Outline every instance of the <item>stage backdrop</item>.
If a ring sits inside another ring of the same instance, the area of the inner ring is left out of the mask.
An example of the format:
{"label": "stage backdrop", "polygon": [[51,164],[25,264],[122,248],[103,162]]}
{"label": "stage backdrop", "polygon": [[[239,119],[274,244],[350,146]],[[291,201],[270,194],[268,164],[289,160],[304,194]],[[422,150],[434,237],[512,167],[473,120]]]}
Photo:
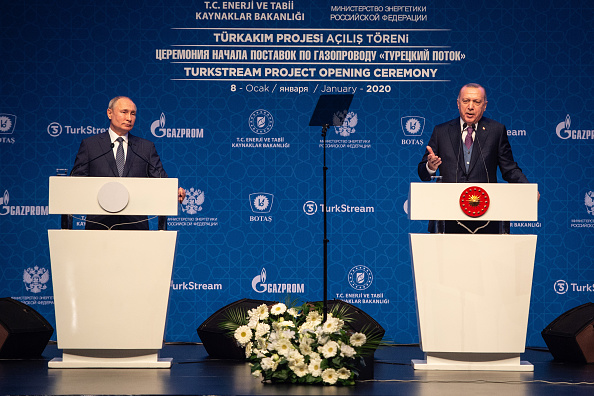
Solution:
{"label": "stage backdrop", "polygon": [[[133,133],[154,142],[169,175],[177,178],[189,193],[177,216],[169,219],[169,228],[179,232],[172,282],[165,341],[199,341],[195,329],[217,309],[240,298],[283,300],[287,294],[308,301],[323,299],[323,209],[321,128],[307,126],[320,93],[355,93],[344,126],[328,130],[328,150],[329,296],[357,305],[381,323],[393,343],[416,343],[418,337],[408,232],[426,232],[426,222],[410,222],[405,211],[409,183],[418,181],[416,169],[434,126],[457,116],[456,95],[462,84],[475,81],[487,88],[489,102],[485,115],[505,124],[516,159],[531,182],[540,184],[539,221],[512,224],[512,232],[538,234],[527,345],[544,346],[540,331],[561,313],[594,297],[594,184],[593,179],[594,109],[593,4],[585,1],[364,1],[339,0],[231,1],[116,2],[31,0],[2,2],[0,36],[0,294],[28,303],[54,324],[54,312],[47,230],[60,227],[59,216],[48,215],[48,177],[71,170],[81,139],[107,130],[107,102],[116,95],[130,96],[139,108]],[[74,228],[82,228],[84,220],[76,219]]]}

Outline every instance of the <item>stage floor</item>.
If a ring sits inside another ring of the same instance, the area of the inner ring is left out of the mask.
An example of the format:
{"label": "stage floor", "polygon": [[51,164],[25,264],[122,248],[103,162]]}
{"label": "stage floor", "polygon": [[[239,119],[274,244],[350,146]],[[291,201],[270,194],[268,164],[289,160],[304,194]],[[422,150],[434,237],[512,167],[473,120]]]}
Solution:
{"label": "stage floor", "polygon": [[62,355],[55,344],[49,344],[41,358],[36,360],[0,360],[0,395],[203,395],[432,395],[552,395],[594,395],[594,365],[577,365],[555,362],[548,351],[528,350],[522,356],[522,360],[527,360],[534,365],[534,373],[504,372],[422,372],[413,370],[410,359],[423,359],[423,354],[418,346],[390,346],[381,348],[375,353],[374,380],[359,381],[354,387],[315,386],[266,384],[251,376],[248,365],[242,362],[209,358],[203,346],[195,344],[166,344],[159,356],[173,358],[172,369],[48,369],[48,360]]}

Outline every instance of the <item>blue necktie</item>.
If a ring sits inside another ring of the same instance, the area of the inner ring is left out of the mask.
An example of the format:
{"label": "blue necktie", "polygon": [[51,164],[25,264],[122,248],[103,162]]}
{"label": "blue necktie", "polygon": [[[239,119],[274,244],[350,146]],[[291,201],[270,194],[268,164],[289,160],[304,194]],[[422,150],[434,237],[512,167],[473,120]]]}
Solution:
{"label": "blue necktie", "polygon": [[116,163],[118,171],[120,178],[123,174],[124,167],[125,161],[125,156],[123,146],[123,138],[119,137],[115,140],[120,143],[119,144],[116,154]]}

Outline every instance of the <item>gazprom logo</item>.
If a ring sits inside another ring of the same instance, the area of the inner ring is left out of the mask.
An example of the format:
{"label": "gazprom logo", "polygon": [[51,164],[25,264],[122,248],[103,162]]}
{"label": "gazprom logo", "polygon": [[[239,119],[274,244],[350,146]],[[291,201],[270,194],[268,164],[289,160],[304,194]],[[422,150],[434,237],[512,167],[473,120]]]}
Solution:
{"label": "gazprom logo", "polygon": [[8,205],[10,196],[9,195],[8,190],[5,190],[3,195],[0,199],[0,215],[23,216],[31,216],[48,215],[48,206],[17,205]]}
{"label": "gazprom logo", "polygon": [[267,276],[265,268],[262,268],[261,273],[253,278],[251,283],[252,289],[258,293],[304,293],[304,284],[302,283],[299,284],[295,283],[266,283],[267,279]]}
{"label": "gazprom logo", "polygon": [[162,112],[160,117],[152,123],[150,128],[151,132],[155,137],[160,138],[166,137],[169,138],[203,138],[204,130],[200,128],[165,128],[166,120],[165,114]]}
{"label": "gazprom logo", "polygon": [[590,129],[583,130],[581,129],[570,129],[571,125],[571,119],[568,113],[565,120],[559,123],[556,128],[556,133],[559,138],[565,140],[569,139],[576,140],[590,140],[594,139],[594,130]]}

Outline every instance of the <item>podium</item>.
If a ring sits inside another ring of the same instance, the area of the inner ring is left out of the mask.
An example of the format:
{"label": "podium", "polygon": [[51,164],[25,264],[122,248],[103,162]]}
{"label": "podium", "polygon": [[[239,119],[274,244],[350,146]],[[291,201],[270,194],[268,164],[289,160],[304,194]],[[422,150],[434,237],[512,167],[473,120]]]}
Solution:
{"label": "podium", "polygon": [[[172,359],[158,357],[163,341],[172,270],[178,231],[84,230],[48,230],[56,321],[58,348],[63,350],[63,357],[50,360],[48,368],[170,368]],[[113,178],[56,176],[49,179],[49,214],[82,213],[96,215],[177,215],[178,180],[169,178]]]}
{"label": "podium", "polygon": [[[525,352],[525,346],[537,235],[421,234],[410,233],[409,237],[412,254],[420,345],[426,360],[412,360],[414,370],[482,370],[505,371],[533,371],[533,365],[520,359],[520,353]],[[430,220],[537,221],[537,184],[491,184],[439,183],[411,183],[409,195],[409,219],[414,220]],[[462,194],[470,186],[482,188],[488,195],[489,206],[481,217],[468,217],[461,208]]]}

